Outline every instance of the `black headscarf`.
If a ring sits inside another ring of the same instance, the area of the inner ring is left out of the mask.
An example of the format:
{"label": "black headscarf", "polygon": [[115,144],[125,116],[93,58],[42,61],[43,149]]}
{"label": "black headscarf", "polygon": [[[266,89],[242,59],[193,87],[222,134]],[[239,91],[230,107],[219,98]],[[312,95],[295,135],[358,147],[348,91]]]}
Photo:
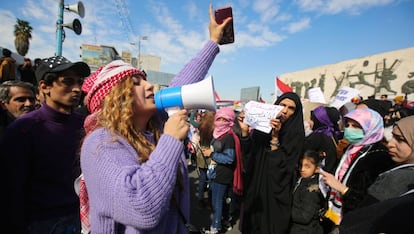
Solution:
{"label": "black headscarf", "polygon": [[381,116],[381,117],[385,118],[383,117],[388,114],[388,110],[385,109],[383,105],[382,105],[380,100],[372,99],[365,99],[367,100],[363,100],[360,104],[364,104],[369,108],[373,110],[378,112]]}
{"label": "black headscarf", "polygon": [[304,140],[304,135],[303,112],[303,107],[300,99],[297,94],[292,92],[288,92],[283,94],[276,100],[275,105],[279,105],[281,101],[285,99],[289,99],[295,101],[296,109],[293,115],[283,124],[281,129],[279,133],[279,141],[282,147],[289,155],[293,153],[296,160],[299,158],[298,152],[298,148],[299,150],[298,144],[302,144]]}

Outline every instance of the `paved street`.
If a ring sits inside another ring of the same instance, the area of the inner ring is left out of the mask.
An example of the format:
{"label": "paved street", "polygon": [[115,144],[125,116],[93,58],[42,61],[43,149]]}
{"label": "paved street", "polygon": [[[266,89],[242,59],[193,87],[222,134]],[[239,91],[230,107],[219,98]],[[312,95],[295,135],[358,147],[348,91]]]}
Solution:
{"label": "paved street", "polygon": [[[194,166],[190,165],[189,167],[189,171],[191,191],[191,223],[197,227],[200,228],[204,228],[208,229],[211,223],[211,209],[208,205],[206,208],[199,208],[197,202],[196,193],[197,189],[198,179],[197,171]],[[236,223],[231,230],[224,233],[231,234],[238,234],[242,233],[238,230],[238,219]]]}

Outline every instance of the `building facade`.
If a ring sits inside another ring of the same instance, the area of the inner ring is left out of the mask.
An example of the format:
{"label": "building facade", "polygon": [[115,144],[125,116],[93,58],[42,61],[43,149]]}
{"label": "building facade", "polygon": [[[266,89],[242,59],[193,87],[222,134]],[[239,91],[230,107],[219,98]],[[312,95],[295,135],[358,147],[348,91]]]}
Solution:
{"label": "building facade", "polygon": [[303,98],[307,98],[307,90],[316,87],[320,87],[324,94],[325,98],[328,102],[334,97],[341,88],[346,86],[360,90],[360,95],[365,99],[369,96],[374,95],[376,99],[383,94],[387,94],[389,98],[400,95],[407,95],[409,100],[414,100],[414,47],[387,52],[344,61],[338,63],[326,65],[295,72],[282,74],[279,78],[293,88],[294,91]]}

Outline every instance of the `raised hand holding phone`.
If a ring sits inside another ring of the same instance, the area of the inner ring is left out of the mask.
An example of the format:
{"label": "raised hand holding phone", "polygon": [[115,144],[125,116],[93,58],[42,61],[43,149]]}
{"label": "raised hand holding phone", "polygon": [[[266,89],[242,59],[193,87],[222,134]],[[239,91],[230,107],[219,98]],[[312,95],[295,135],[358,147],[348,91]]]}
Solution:
{"label": "raised hand holding phone", "polygon": [[218,24],[222,24],[227,18],[231,18],[231,21],[227,23],[223,31],[223,34],[221,39],[219,43],[221,45],[225,44],[234,43],[234,30],[233,21],[232,8],[233,7],[229,6],[227,7],[219,8],[215,10],[215,19],[217,23]]}

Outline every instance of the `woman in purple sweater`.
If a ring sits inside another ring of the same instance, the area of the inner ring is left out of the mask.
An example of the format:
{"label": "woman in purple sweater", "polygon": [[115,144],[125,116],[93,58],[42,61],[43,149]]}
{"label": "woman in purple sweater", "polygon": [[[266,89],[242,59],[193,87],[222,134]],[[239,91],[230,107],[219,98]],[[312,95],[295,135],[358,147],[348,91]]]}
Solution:
{"label": "woman in purple sweater", "polygon": [[[85,83],[83,89],[88,93],[86,97],[87,106],[91,114],[85,122],[87,133],[81,149],[81,166],[89,199],[91,232],[95,234],[100,233],[187,233],[181,213],[189,221],[189,190],[188,175],[182,141],[188,134],[187,111],[182,109],[167,119],[163,114],[157,113],[154,101],[153,85],[147,81],[144,73],[121,61],[114,61],[95,72]],[[206,76],[207,72],[219,50],[218,43],[221,38],[224,27],[232,18],[228,18],[223,24],[218,25],[215,21],[210,4],[210,39],[201,51],[191,60],[171,82],[171,86],[179,86],[200,81]]]}

